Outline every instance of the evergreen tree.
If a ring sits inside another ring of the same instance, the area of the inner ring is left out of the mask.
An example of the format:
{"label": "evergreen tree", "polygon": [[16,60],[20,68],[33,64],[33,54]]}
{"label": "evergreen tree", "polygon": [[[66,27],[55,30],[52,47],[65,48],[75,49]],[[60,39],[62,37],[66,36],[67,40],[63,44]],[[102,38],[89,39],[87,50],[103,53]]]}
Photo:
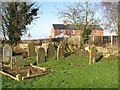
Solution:
{"label": "evergreen tree", "polygon": [[21,40],[21,36],[27,32],[26,24],[27,25],[31,24],[31,23],[34,19],[38,18],[37,16],[37,12],[39,9],[40,8],[36,6],[35,8],[35,4],[37,3],[25,2],[3,2],[2,5],[2,29],[4,32],[5,33],[6,33],[9,39],[10,43],[10,44],[14,44],[17,45],[17,43]]}

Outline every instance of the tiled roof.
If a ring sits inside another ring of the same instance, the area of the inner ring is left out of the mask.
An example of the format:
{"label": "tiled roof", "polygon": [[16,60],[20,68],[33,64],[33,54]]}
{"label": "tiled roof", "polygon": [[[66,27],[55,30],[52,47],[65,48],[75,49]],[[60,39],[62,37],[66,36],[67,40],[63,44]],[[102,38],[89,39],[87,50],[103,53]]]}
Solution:
{"label": "tiled roof", "polygon": [[[81,25],[77,25],[77,27],[74,25],[69,25],[71,24],[66,25],[62,24],[53,24],[53,26],[55,30],[62,29],[77,30],[79,29],[76,29],[81,27]],[[86,27],[89,28],[93,28],[94,26],[95,30],[104,30],[98,25],[93,26],[95,25],[90,25]]]}

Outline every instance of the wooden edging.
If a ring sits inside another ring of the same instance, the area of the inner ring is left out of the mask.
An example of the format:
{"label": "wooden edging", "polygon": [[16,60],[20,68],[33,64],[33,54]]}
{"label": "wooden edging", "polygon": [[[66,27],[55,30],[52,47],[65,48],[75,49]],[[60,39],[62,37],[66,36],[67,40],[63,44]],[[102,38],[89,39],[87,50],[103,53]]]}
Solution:
{"label": "wooden edging", "polygon": [[[43,67],[39,67],[32,65],[32,67],[38,68],[43,70],[44,71],[45,71],[49,69],[46,67],[41,68]],[[52,71],[53,73],[53,70],[49,70]]]}
{"label": "wooden edging", "polygon": [[1,73],[10,77],[14,79],[15,80],[19,81],[17,78],[9,74],[2,71],[0,71],[0,73]]}
{"label": "wooden edging", "polygon": [[38,68],[43,70],[44,71],[48,70],[47,69],[46,67],[41,68],[43,67],[39,67],[32,65],[32,67]]}
{"label": "wooden edging", "polygon": [[35,77],[38,76],[48,74],[46,73],[41,73],[43,74],[39,74],[27,76],[22,77],[22,80],[29,78]]}
{"label": "wooden edging", "polygon": [[8,65],[3,64],[3,66],[10,67],[10,64]]}
{"label": "wooden edging", "polygon": [[[21,77],[21,75],[20,74],[16,75],[16,77],[13,76],[5,72],[1,71],[0,72],[1,73],[10,77],[15,80],[20,81],[22,79],[23,80],[28,78],[37,77],[38,76],[47,74],[48,73],[44,73],[33,75]],[[32,67],[38,68],[44,70],[42,71],[48,70],[46,69],[48,68],[44,67],[45,68],[39,67],[32,65]],[[54,71],[52,70],[51,70],[52,72]]]}

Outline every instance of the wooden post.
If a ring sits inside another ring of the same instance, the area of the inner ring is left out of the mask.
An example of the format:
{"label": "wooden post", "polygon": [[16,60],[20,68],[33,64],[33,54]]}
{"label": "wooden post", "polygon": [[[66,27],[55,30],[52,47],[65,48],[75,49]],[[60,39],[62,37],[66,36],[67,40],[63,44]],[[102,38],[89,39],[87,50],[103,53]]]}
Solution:
{"label": "wooden post", "polygon": [[119,38],[120,37],[116,36],[116,45],[118,48],[119,43],[118,45],[119,40],[118,42]]}
{"label": "wooden post", "polygon": [[93,45],[94,43],[94,35],[93,37]]}
{"label": "wooden post", "polygon": [[113,36],[111,34],[111,46],[113,46]]}

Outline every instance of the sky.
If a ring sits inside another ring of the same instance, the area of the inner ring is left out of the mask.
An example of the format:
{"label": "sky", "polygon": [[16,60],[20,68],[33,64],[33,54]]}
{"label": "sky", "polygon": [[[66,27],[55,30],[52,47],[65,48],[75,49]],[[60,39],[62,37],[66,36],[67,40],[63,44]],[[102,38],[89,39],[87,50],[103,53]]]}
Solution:
{"label": "sky", "polygon": [[[39,19],[33,21],[31,25],[27,26],[28,27],[28,31],[26,35],[25,35],[20,39],[25,40],[32,39],[30,40],[36,39],[40,39],[49,38],[49,37],[51,34],[52,24],[63,24],[63,21],[59,19],[57,15],[56,16],[56,11],[57,11],[56,7],[59,7],[60,9],[64,9],[66,5],[68,5],[73,3],[75,2],[37,2],[37,5],[41,5],[40,10],[41,12],[42,10],[42,14],[38,13],[38,16],[41,18],[37,18]],[[110,35],[112,34],[107,31],[104,31],[104,35]],[[27,37],[27,34],[30,33],[32,37],[30,38]],[[113,34],[114,36],[114,33]]]}
{"label": "sky", "polygon": [[40,9],[42,12],[42,14],[39,14],[40,18],[35,21],[33,21],[33,23],[27,27],[29,28],[28,33],[30,33],[32,37],[31,38],[27,38],[27,35],[21,38],[24,39],[38,39],[49,38],[49,37],[51,34],[52,24],[63,24],[63,21],[60,20],[56,14],[57,9],[55,8],[58,7],[61,9],[64,9],[65,5],[68,5],[72,3],[70,2],[37,2],[39,6],[40,5],[41,5]]}

